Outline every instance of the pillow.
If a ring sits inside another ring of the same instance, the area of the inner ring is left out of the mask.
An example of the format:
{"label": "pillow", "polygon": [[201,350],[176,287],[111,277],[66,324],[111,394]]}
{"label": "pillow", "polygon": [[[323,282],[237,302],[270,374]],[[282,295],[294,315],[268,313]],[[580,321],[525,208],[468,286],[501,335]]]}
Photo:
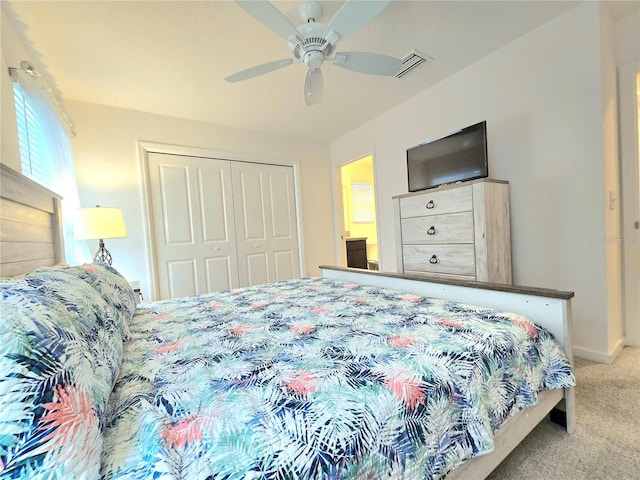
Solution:
{"label": "pillow", "polygon": [[116,311],[116,315],[115,319],[122,336],[123,341],[127,341],[131,338],[128,325],[135,312],[136,306],[136,295],[128,281],[115,269],[106,263],[98,262],[87,264],[66,269],[71,273],[91,285]]}
{"label": "pillow", "polygon": [[116,311],[93,287],[64,268],[41,270],[20,278],[0,282],[0,310],[2,314],[0,325],[0,475],[12,478],[39,478],[45,473],[46,478],[98,478],[102,440],[101,431],[107,403],[122,361],[122,337],[114,319]]}
{"label": "pillow", "polygon": [[84,270],[77,271],[78,267],[67,267],[63,268],[53,267],[47,267],[36,270],[29,275],[35,281],[42,282],[41,288],[49,295],[63,303],[68,310],[75,311],[83,310],[87,312],[91,311],[94,315],[83,316],[80,321],[93,320],[99,328],[112,330],[114,326],[119,335],[114,336],[114,340],[121,345],[123,340],[128,339],[129,331],[127,325],[122,326],[122,313],[113,303],[84,278]]}

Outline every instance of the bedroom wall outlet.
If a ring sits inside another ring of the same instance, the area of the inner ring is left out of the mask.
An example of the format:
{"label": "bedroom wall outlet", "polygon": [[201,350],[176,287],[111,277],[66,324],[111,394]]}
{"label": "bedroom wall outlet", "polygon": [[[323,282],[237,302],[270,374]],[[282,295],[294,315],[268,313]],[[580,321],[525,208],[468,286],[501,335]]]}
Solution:
{"label": "bedroom wall outlet", "polygon": [[609,209],[611,210],[615,210],[615,206],[616,198],[615,193],[611,190],[609,190]]}

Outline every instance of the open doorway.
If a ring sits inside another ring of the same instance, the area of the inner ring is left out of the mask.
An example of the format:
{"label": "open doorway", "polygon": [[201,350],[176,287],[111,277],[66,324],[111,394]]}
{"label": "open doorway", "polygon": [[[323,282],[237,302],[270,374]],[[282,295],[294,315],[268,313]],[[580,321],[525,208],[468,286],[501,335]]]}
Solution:
{"label": "open doorway", "polygon": [[620,119],[621,173],[622,199],[622,212],[623,298],[625,325],[625,345],[640,346],[640,62],[632,62],[619,68]]}
{"label": "open doorway", "polygon": [[360,268],[378,269],[378,250],[374,175],[372,154],[361,158],[338,167],[336,178],[339,184],[338,189],[339,220],[341,241],[341,265]]}

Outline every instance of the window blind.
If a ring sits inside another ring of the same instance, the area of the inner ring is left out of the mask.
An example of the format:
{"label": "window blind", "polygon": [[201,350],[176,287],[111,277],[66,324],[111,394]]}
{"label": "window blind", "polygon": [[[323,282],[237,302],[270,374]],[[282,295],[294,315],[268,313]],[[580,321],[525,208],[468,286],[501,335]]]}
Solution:
{"label": "window blind", "polygon": [[16,120],[18,132],[19,145],[22,173],[41,184],[46,185],[46,167],[43,163],[43,158],[40,151],[38,138],[41,134],[41,127],[35,114],[31,101],[22,88],[16,81],[13,85],[14,99],[16,110]]}

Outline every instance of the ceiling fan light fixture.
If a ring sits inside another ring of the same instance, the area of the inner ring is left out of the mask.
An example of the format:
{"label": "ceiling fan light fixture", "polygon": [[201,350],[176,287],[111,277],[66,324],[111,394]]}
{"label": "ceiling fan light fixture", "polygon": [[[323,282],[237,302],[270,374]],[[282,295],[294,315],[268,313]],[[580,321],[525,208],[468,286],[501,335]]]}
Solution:
{"label": "ceiling fan light fixture", "polygon": [[313,50],[305,53],[303,58],[305,64],[309,69],[314,70],[318,69],[324,61],[325,57],[322,52]]}
{"label": "ceiling fan light fixture", "polygon": [[268,0],[256,1],[235,0],[237,4],[256,20],[287,41],[295,60],[270,62],[243,70],[225,78],[229,83],[245,80],[274,71],[290,64],[304,62],[307,67],[307,75],[305,81],[304,97],[307,105],[318,103],[322,95],[323,87],[323,79],[320,67],[326,60],[347,70],[374,75],[394,75],[402,65],[401,59],[386,55],[363,52],[344,52],[332,58],[338,43],[362,28],[385,9],[393,0],[364,1],[360,0],[346,0],[327,26],[318,21],[322,11],[320,3],[315,0],[305,0],[298,10],[305,23],[296,27],[274,6]]}

